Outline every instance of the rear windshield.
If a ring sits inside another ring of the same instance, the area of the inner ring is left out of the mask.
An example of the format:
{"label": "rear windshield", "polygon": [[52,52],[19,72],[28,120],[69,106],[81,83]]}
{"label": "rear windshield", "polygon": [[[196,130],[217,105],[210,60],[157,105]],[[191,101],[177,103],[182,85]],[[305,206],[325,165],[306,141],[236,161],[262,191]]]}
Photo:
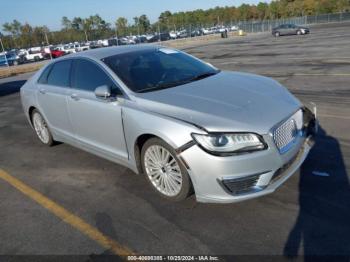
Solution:
{"label": "rear windshield", "polygon": [[179,51],[165,48],[158,48],[160,49],[155,49],[130,52],[116,55],[104,58],[102,61],[109,66],[124,83],[134,92],[147,92],[177,86],[192,81],[199,80],[198,76],[208,77],[220,71],[217,69],[191,56]]}

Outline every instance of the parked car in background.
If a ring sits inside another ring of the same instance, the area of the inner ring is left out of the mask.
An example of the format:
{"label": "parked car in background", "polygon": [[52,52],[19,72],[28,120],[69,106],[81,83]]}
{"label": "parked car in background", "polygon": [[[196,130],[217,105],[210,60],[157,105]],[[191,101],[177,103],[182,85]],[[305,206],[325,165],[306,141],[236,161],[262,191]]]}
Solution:
{"label": "parked car in background", "polygon": [[128,45],[129,43],[128,39],[125,37],[120,37],[122,38],[118,38],[118,45]]}
{"label": "parked car in background", "polygon": [[214,34],[216,32],[216,28],[214,27],[210,27],[212,28],[202,28],[201,31],[202,31],[204,35]]}
{"label": "parked car in background", "polygon": [[216,32],[219,33],[224,33],[228,31],[228,28],[227,28],[223,26],[219,26],[218,28],[217,26]]}
{"label": "parked car in background", "polygon": [[26,50],[21,50],[21,54],[23,54],[25,63],[26,62],[29,61],[34,61],[36,62],[44,59],[44,56],[43,51],[41,47],[33,47],[35,48],[30,48]]}
{"label": "parked car in background", "polygon": [[147,42],[151,43],[153,42],[162,41],[166,41],[171,39],[170,34],[168,33],[159,33],[161,34],[156,34],[152,36],[152,37],[147,40]]}
{"label": "parked car in background", "polygon": [[[44,58],[49,59],[52,57],[52,58],[56,58],[66,55],[67,53],[58,49],[58,48],[51,46],[50,47],[46,47],[42,50],[44,50]],[[51,52],[51,57],[50,55]]]}
{"label": "parked car in background", "polygon": [[177,37],[177,33],[175,31],[171,31],[170,30],[169,35],[171,39],[176,39]]}
{"label": "parked car in background", "polygon": [[238,31],[239,29],[239,27],[235,25],[232,26],[228,29],[231,31]]}
{"label": "parked car in background", "polygon": [[[147,34],[146,37],[147,42],[149,42],[149,40],[151,40],[154,36],[154,34]],[[170,36],[170,35],[169,34],[169,36]]]}
{"label": "parked car in background", "polygon": [[101,40],[97,40],[97,44],[103,46],[101,47],[106,47],[112,45],[112,41],[109,41],[109,39],[99,39]]}
{"label": "parked car in background", "polygon": [[147,38],[146,35],[141,35],[137,37],[138,42],[136,43],[146,43],[147,42]]}
{"label": "parked car in background", "polygon": [[276,37],[284,35],[302,35],[309,34],[310,32],[309,28],[292,24],[282,24],[272,29],[272,35]]}
{"label": "parked car in background", "polygon": [[60,51],[65,51],[67,54],[76,53],[77,51],[74,44],[68,44],[63,46],[63,50]]}
{"label": "parked car in background", "polygon": [[90,41],[86,44],[88,45],[90,49],[94,49],[102,47],[102,44],[97,42],[98,41]]}
{"label": "parked car in background", "polygon": [[66,55],[66,52],[59,50],[55,48],[51,48],[50,51],[53,58],[56,58]]}
{"label": "parked car in background", "polygon": [[314,135],[317,129],[316,116],[284,87],[273,79],[252,74],[226,71],[222,71],[205,62],[178,50],[152,45],[135,45],[131,46],[103,48],[75,54],[48,63],[23,85],[20,92],[24,113],[40,141],[49,146],[58,141],[67,143],[128,167],[138,174],[144,175],[153,189],[166,199],[179,201],[184,199],[194,192],[198,202],[230,203],[259,197],[273,192],[292,176],[304,161],[312,148]]}
{"label": "parked car in background", "polygon": [[191,37],[194,37],[203,35],[203,32],[200,30],[193,30],[191,33]]}
{"label": "parked car in background", "polygon": [[90,49],[90,46],[85,44],[78,43],[74,43],[74,47],[77,53],[78,52],[85,51]]}
{"label": "parked car in background", "polygon": [[13,66],[18,65],[24,63],[24,59],[23,56],[19,55],[20,54],[16,51],[8,51],[10,52],[0,53],[0,66],[8,66],[6,65]]}
{"label": "parked car in background", "polygon": [[127,39],[127,43],[129,44],[133,44],[132,45],[137,43],[137,37],[135,36],[126,36],[125,38]]}

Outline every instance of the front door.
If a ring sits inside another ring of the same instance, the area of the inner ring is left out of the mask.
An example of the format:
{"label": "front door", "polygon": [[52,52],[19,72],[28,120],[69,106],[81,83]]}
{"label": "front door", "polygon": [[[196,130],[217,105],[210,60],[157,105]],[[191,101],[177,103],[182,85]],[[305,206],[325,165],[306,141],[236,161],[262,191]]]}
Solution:
{"label": "front door", "polygon": [[98,86],[105,85],[111,86],[115,92],[117,89],[116,85],[102,68],[94,62],[86,59],[75,59],[73,63],[72,78],[72,84],[71,91],[67,99],[68,109],[75,136],[80,144],[101,154],[111,157],[126,160],[128,156],[124,137],[122,119],[122,109],[120,103],[116,100],[111,101],[98,98],[95,96],[94,91]]}

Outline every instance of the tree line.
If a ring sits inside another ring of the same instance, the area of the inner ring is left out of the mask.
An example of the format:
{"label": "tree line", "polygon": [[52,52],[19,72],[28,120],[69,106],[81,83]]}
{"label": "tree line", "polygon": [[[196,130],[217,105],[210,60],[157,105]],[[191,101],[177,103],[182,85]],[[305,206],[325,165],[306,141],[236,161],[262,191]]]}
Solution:
{"label": "tree line", "polygon": [[151,23],[148,17],[144,14],[138,17],[134,17],[131,21],[124,17],[120,17],[112,24],[107,22],[97,14],[85,18],[77,17],[70,19],[66,16],[62,17],[61,23],[62,29],[58,31],[50,31],[47,26],[32,26],[27,23],[21,24],[17,19],[3,24],[1,29],[6,35],[0,35],[6,49],[44,45],[48,42],[51,44],[65,43],[78,41],[78,42],[108,38],[117,36],[120,37],[128,35],[139,35],[154,32],[162,32],[174,30],[189,29],[193,30],[198,28],[216,25],[229,24],[234,24],[239,21],[277,19],[290,17],[350,11],[350,0],[276,0],[269,3],[261,2],[256,5],[243,4],[237,7],[217,7],[205,10],[199,9],[193,11],[177,12],[164,11],[159,16],[158,21]]}

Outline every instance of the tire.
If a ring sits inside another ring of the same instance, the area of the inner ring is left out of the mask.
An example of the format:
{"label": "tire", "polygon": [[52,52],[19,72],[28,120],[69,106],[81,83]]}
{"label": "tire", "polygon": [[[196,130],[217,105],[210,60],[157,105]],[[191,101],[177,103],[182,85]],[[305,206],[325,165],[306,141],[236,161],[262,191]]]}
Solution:
{"label": "tire", "polygon": [[48,146],[53,146],[55,141],[54,141],[51,133],[47,124],[45,120],[38,110],[34,109],[31,115],[31,120],[36,134],[40,141],[44,144]]}
{"label": "tire", "polygon": [[35,56],[34,59],[35,62],[39,61],[41,59],[37,56]]}
{"label": "tire", "polygon": [[[185,167],[178,158],[174,149],[162,140],[158,138],[150,138],[143,146],[141,152],[141,165],[146,178],[153,189],[164,198],[173,201],[181,201],[185,199],[190,195],[192,188],[191,180]],[[157,156],[157,152],[161,152]],[[164,161],[159,161],[161,159]]]}
{"label": "tire", "polygon": [[19,64],[18,61],[14,60],[16,61],[13,61],[13,66],[17,66]]}
{"label": "tire", "polygon": [[280,32],[276,31],[278,32],[275,32],[274,36],[275,34],[275,37],[279,37],[280,36]]}
{"label": "tire", "polygon": [[301,35],[303,33],[299,30],[298,29],[296,33],[298,34],[296,35]]}

